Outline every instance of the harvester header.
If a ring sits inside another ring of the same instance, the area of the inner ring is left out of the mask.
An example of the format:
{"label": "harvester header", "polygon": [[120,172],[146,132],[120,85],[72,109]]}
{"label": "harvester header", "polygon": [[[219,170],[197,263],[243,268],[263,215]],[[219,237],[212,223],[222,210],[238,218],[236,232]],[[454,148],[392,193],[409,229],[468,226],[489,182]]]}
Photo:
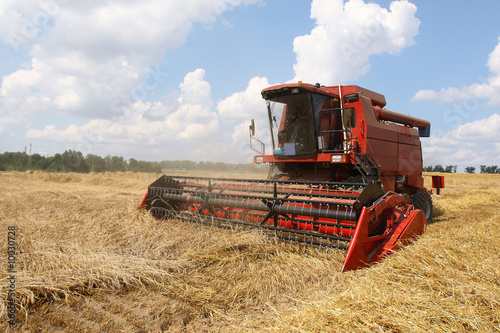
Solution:
{"label": "harvester header", "polygon": [[[267,180],[163,176],[150,185],[141,205],[160,218],[173,218],[227,228],[242,227],[256,227],[277,238],[325,247],[347,250],[342,271],[358,269],[378,261],[401,246],[406,245],[423,233],[427,224],[432,218],[432,198],[423,186],[420,137],[428,137],[430,133],[430,122],[385,109],[386,101],[383,95],[355,85],[326,87],[319,84],[307,84],[300,82],[272,86],[262,90],[262,96],[266,102],[272,153],[267,155],[265,144],[255,137],[255,121],[250,124],[250,146],[259,154],[254,157],[255,164],[268,163],[272,168]],[[433,183],[443,185],[442,179]]]}

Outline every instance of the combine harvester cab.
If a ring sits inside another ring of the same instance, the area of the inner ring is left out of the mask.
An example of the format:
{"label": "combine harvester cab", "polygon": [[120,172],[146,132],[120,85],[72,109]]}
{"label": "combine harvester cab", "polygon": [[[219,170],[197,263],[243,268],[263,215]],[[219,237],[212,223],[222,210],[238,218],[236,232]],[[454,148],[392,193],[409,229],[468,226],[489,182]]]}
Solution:
{"label": "combine harvester cab", "polygon": [[[411,242],[425,231],[426,224],[432,217],[432,199],[423,186],[420,136],[430,136],[430,122],[383,109],[385,102],[384,96],[356,86],[327,87],[300,83],[279,85],[262,90],[262,96],[266,100],[273,155],[265,155],[265,144],[254,137],[255,127],[253,119],[250,126],[250,146],[259,154],[253,158],[255,163],[269,163],[276,173],[264,180],[170,176],[164,175],[150,185],[141,205],[158,218],[173,218],[225,228],[259,227],[267,234],[281,239],[346,250],[346,256],[342,271],[355,270],[379,261],[386,255]],[[444,184],[442,179],[434,179],[433,184]]]}

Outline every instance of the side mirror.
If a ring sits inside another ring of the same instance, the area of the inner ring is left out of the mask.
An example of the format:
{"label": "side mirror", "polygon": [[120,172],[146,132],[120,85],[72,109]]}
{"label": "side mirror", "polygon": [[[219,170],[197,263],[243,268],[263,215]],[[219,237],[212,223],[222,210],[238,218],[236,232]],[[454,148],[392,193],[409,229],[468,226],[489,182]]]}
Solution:
{"label": "side mirror", "polygon": [[359,93],[351,93],[353,94],[348,94],[344,96],[343,95],[343,100],[344,104],[347,104],[359,101]]}
{"label": "side mirror", "polygon": [[249,127],[249,130],[251,134],[251,136],[254,136],[255,134],[255,129],[254,118],[253,120],[252,118],[251,123]]}

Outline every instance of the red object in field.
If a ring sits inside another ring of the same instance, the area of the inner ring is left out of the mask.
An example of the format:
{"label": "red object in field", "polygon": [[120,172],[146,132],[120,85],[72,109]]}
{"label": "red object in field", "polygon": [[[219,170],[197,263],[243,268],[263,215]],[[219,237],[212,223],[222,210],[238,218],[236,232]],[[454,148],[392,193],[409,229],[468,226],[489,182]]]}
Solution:
{"label": "red object in field", "polygon": [[[265,154],[265,144],[254,137],[255,121],[250,124],[250,147],[259,153],[254,158],[255,164],[268,163],[278,172],[265,180],[231,179],[171,176],[164,175],[150,185],[141,205],[158,218],[175,218],[229,229],[253,227],[261,228],[268,236],[310,244],[347,250],[342,271],[355,270],[377,262],[400,247],[407,245],[424,232],[427,223],[432,220],[432,198],[423,185],[420,137],[430,137],[430,123],[425,120],[387,110],[385,96],[357,86],[325,86],[299,83],[272,86],[261,91],[267,103],[267,115],[271,137],[272,154]],[[433,187],[439,189],[444,187],[443,177],[433,177]]]}
{"label": "red object in field", "polygon": [[140,206],[145,208],[148,209],[149,209],[148,200],[148,192],[146,192],[142,200],[141,201]]}
{"label": "red object in field", "polygon": [[432,188],[436,188],[436,194],[440,195],[440,189],[443,188],[444,188],[444,176],[439,176],[433,175],[432,178]]}
{"label": "red object in field", "polygon": [[[409,244],[426,230],[427,221],[421,210],[414,210],[412,206],[406,204],[404,197],[396,195],[389,195],[379,206],[370,208],[364,207],[360,217],[356,231],[346,254],[346,258],[342,270],[343,272],[365,267],[374,262],[378,262],[387,255],[405,245]],[[374,220],[368,216],[375,214],[376,211],[383,211],[380,206],[388,206],[397,207],[389,209],[391,215],[388,219],[389,222],[386,231],[381,235],[369,236],[369,230],[368,225]]]}

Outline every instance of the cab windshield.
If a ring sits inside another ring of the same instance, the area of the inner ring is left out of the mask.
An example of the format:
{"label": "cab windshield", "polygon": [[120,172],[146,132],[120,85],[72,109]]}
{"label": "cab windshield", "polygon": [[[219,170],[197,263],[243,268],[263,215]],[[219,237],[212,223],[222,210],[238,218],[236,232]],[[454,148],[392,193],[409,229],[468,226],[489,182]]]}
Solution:
{"label": "cab windshield", "polygon": [[271,130],[274,140],[274,154],[276,157],[285,156],[311,156],[320,152],[335,151],[342,146],[344,134],[343,132],[340,107],[338,99],[314,93],[300,93],[277,97],[267,101],[271,124]]}
{"label": "cab windshield", "polygon": [[295,94],[281,97],[271,101],[269,107],[272,119],[272,132],[276,146],[274,151],[274,155],[294,156],[301,155],[311,155],[315,154],[317,150],[317,146],[315,142],[315,135],[313,113],[313,108],[310,94]]}

